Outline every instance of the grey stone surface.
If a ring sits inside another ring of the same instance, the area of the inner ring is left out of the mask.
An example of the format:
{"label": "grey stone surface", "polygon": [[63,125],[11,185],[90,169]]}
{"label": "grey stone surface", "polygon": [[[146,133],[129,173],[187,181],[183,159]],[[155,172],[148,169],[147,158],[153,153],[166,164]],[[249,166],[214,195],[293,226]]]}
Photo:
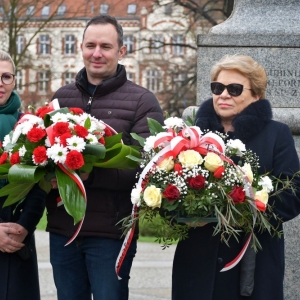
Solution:
{"label": "grey stone surface", "polygon": [[[264,66],[268,75],[268,85],[265,97],[270,100],[273,108],[274,119],[288,124],[293,134],[298,154],[300,154],[300,28],[299,24],[300,18],[300,0],[235,0],[233,14],[224,22],[212,28],[207,35],[198,35],[197,41],[198,49],[198,69],[197,104],[200,105],[203,101],[212,96],[209,88],[210,78],[210,67],[225,54],[243,54],[250,55]],[[286,268],[284,285],[285,291],[285,300],[300,300],[300,237],[299,233],[300,223],[300,216],[284,224]],[[189,107],[184,111],[183,118],[187,117],[196,107]]]}

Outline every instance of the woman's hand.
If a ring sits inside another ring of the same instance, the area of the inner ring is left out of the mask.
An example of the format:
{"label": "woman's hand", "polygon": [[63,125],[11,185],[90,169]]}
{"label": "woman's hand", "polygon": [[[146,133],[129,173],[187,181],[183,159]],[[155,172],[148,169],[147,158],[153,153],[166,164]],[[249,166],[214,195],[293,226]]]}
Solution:
{"label": "woman's hand", "polygon": [[[24,245],[24,244],[20,242],[23,241],[25,237],[24,238],[25,231],[27,232],[25,236],[28,234],[27,230],[20,225],[15,223],[0,223],[0,251],[5,252],[12,253],[21,249]],[[24,228],[23,229],[21,234],[20,228]],[[14,238],[18,239],[16,240],[12,239]],[[15,238],[18,236],[20,238]]]}

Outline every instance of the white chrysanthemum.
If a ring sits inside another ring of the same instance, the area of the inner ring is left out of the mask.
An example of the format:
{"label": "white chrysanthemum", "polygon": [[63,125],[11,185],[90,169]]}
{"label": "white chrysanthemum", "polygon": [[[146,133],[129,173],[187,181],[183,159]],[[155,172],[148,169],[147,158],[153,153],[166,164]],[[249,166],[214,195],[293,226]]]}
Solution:
{"label": "white chrysanthemum", "polygon": [[88,139],[89,144],[97,144],[98,142],[98,140],[96,136],[92,134],[88,134],[85,138],[87,141]]}
{"label": "white chrysanthemum", "polygon": [[51,147],[51,145],[48,135],[45,140],[45,145],[47,148]]}
{"label": "white chrysanthemum", "polygon": [[237,139],[234,140],[230,139],[227,143],[227,147],[234,150],[237,150],[236,155],[238,156],[242,156],[244,151],[246,151],[246,149],[245,145],[241,140]]}
{"label": "white chrysanthemum", "polygon": [[170,129],[177,127],[182,127],[184,126],[184,122],[181,118],[175,117],[171,117],[164,120],[165,127],[164,125],[163,128]]}
{"label": "white chrysanthemum", "polygon": [[2,145],[4,148],[9,144],[11,143],[11,139],[9,135],[6,135],[4,138],[4,140],[2,144]]}
{"label": "white chrysanthemum", "polygon": [[153,150],[154,146],[154,141],[155,143],[156,137],[154,136],[148,136],[150,137],[146,138],[143,149],[144,149],[144,151],[148,152],[152,150]]}
{"label": "white chrysanthemum", "polygon": [[54,124],[58,122],[68,122],[68,119],[67,114],[61,113],[57,112],[59,113],[57,113],[51,117],[51,120]]}
{"label": "white chrysanthemum", "polygon": [[86,143],[85,142],[83,138],[77,136],[73,136],[71,137],[66,139],[67,145],[67,147],[71,150],[77,150],[78,152],[82,152],[85,148]]}
{"label": "white chrysanthemum", "polygon": [[19,156],[22,157],[25,155],[26,151],[27,151],[25,146],[23,145],[19,150]]}
{"label": "white chrysanthemum", "polygon": [[131,201],[134,206],[135,204],[140,207],[141,201],[141,194],[142,188],[140,187],[135,187],[137,188],[133,188],[131,192]]}
{"label": "white chrysanthemum", "polygon": [[269,194],[269,192],[273,191],[274,188],[273,187],[271,179],[267,176],[262,176],[259,181],[258,184],[258,185],[262,186],[262,188],[268,192]]}
{"label": "white chrysanthemum", "polygon": [[62,146],[63,145],[55,144],[53,146],[47,149],[47,156],[51,159],[56,163],[58,162],[63,164],[64,162],[65,164],[66,156],[68,152],[67,148]]}

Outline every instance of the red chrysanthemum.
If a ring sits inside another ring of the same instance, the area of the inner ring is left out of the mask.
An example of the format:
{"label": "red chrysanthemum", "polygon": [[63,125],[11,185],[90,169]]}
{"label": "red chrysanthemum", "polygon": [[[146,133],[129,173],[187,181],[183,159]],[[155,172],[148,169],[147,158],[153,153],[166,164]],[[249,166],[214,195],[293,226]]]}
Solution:
{"label": "red chrysanthemum", "polygon": [[77,124],[77,125],[74,126],[74,130],[75,130],[77,136],[84,138],[89,134],[87,129],[86,128],[82,126]]}
{"label": "red chrysanthemum", "polygon": [[2,164],[6,163],[6,161],[8,157],[8,152],[3,152],[1,156],[0,157],[0,164]]}
{"label": "red chrysanthemum", "polygon": [[46,153],[47,151],[45,146],[37,146],[33,151],[33,159],[36,164],[42,164],[46,162],[48,158]]}
{"label": "red chrysanthemum", "polygon": [[78,169],[84,165],[84,161],[83,156],[81,153],[76,150],[73,150],[69,152],[66,157],[65,164],[69,169],[74,170]]}
{"label": "red chrysanthemum", "polygon": [[84,113],[84,112],[81,108],[77,108],[75,107],[73,108],[69,108],[70,112],[76,115],[79,115]]}
{"label": "red chrysanthemum", "polygon": [[34,143],[39,141],[46,136],[46,131],[43,129],[39,127],[34,127],[27,133],[27,137],[29,141]]}
{"label": "red chrysanthemum", "polygon": [[69,125],[67,122],[57,122],[53,127],[53,131],[54,137],[58,137],[62,135],[63,134],[70,132]]}
{"label": "red chrysanthemum", "polygon": [[10,160],[10,164],[12,165],[21,163],[20,162],[20,160],[19,151],[17,151],[11,155]]}
{"label": "red chrysanthemum", "polygon": [[71,138],[73,135],[69,132],[66,133],[61,135],[60,138],[60,144],[64,146],[65,148],[67,145],[66,139]]}

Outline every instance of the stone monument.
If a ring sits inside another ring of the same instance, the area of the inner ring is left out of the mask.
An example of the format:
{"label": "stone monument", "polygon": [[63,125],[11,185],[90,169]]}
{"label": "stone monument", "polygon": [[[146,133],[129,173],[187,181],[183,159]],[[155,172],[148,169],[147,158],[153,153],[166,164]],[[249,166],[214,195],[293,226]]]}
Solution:
{"label": "stone monument", "polygon": [[[268,86],[266,94],[266,98],[270,100],[273,108],[274,119],[288,124],[293,134],[298,152],[300,155],[300,25],[300,0],[235,0],[233,12],[226,21],[212,28],[207,35],[198,35],[198,67],[197,105],[201,104],[205,99],[211,97],[209,72],[212,65],[224,55],[237,53],[250,55],[264,66],[268,75]],[[285,300],[300,300],[300,216],[284,224],[286,247]],[[190,114],[195,107],[189,107],[184,111],[183,118]]]}

